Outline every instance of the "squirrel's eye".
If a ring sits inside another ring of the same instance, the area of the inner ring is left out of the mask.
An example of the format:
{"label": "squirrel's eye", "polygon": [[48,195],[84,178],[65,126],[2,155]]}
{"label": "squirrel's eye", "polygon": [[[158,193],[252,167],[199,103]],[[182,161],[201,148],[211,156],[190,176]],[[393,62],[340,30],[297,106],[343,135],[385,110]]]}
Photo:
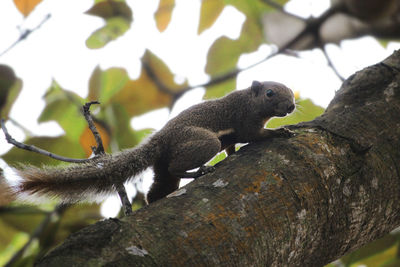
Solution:
{"label": "squirrel's eye", "polygon": [[269,97],[271,97],[276,94],[275,93],[273,90],[269,89],[266,91],[266,95]]}

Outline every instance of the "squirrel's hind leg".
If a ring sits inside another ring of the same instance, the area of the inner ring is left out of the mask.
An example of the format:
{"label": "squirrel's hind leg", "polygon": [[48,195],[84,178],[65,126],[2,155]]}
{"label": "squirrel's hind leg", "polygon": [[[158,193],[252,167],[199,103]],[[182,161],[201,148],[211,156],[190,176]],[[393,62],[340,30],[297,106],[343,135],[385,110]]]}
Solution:
{"label": "squirrel's hind leg", "polygon": [[[148,204],[166,196],[176,190],[179,186],[180,178],[185,177],[187,178],[186,171],[202,166],[221,150],[221,143],[214,133],[202,128],[194,127],[188,127],[175,135],[176,143],[171,145],[169,153],[164,157],[154,164],[154,170],[155,174],[154,181],[147,196]],[[198,177],[194,171],[194,178]]]}
{"label": "squirrel's hind leg", "polygon": [[153,183],[146,197],[147,202],[150,203],[162,198],[176,190],[179,186],[180,178],[169,173],[167,169],[167,165],[165,161],[160,161],[155,164],[153,168],[155,174]]}
{"label": "squirrel's hind leg", "polygon": [[[201,128],[196,128],[187,140],[181,140],[181,142],[171,148],[170,161],[168,167],[169,172],[181,178],[188,178],[188,175],[193,174],[192,178],[196,178],[210,171],[210,169],[203,165],[219,152],[221,149],[221,143],[214,133]],[[187,171],[201,166],[204,171],[188,173]]]}

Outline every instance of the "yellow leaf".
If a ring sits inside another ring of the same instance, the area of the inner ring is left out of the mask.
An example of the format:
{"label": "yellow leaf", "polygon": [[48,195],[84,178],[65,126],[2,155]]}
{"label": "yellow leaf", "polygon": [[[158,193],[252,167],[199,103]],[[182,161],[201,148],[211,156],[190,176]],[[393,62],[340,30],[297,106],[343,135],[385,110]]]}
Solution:
{"label": "yellow leaf", "polygon": [[203,0],[201,5],[200,18],[198,29],[198,34],[200,34],[205,30],[211,27],[214,23],[224,8],[225,6],[224,0]]}
{"label": "yellow leaf", "polygon": [[174,80],[174,76],[173,74],[166,64],[159,58],[151,52],[148,49],[143,56],[142,61],[145,64],[151,69],[154,74],[160,81],[164,85],[174,92],[179,92],[183,87],[187,86],[187,81],[180,85],[176,84]]}
{"label": "yellow leaf", "polygon": [[126,111],[130,116],[134,116],[142,114],[151,110],[159,108],[170,105],[172,98],[170,95],[160,92],[157,86],[152,79],[148,76],[146,72],[142,70],[140,77],[136,80],[131,80],[126,83],[123,89],[118,92],[114,97],[114,101],[125,107]]}
{"label": "yellow leaf", "polygon": [[[140,77],[135,80],[130,80],[125,83],[123,88],[114,94],[110,102],[116,103],[124,107],[129,116],[136,116],[152,110],[164,107],[170,107],[173,102],[174,94],[178,94],[187,84],[187,82],[179,85],[175,83],[173,74],[166,64],[158,57],[149,51],[146,51],[142,58],[142,62],[143,64]],[[163,86],[167,88],[162,88]]]}
{"label": "yellow leaf", "polygon": [[155,18],[157,27],[160,32],[163,32],[167,27],[170,22],[173,8],[174,8],[175,4],[175,0],[160,0],[158,8],[155,14]]}
{"label": "yellow leaf", "polygon": [[42,0],[14,0],[14,3],[19,11],[25,16],[23,17],[27,17],[31,12]]}
{"label": "yellow leaf", "polygon": [[[94,137],[93,134],[89,128],[90,127],[86,127],[82,133],[79,141],[81,145],[84,150],[87,157],[88,157],[92,154],[92,150],[91,147],[96,147],[97,145]],[[100,135],[105,151],[108,147],[110,142],[110,133],[108,129],[104,125],[95,122],[94,125],[95,123],[96,128]]]}

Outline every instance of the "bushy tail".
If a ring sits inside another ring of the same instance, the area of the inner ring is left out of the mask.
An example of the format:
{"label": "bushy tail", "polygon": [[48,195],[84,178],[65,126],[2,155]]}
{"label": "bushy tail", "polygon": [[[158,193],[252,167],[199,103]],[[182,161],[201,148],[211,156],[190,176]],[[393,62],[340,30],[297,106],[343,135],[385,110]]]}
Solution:
{"label": "bushy tail", "polygon": [[103,156],[99,158],[95,158],[87,163],[79,164],[72,164],[65,167],[48,167],[40,168],[29,166],[24,166],[16,170],[22,180],[15,188],[17,195],[30,200],[35,200],[35,196],[41,196],[53,198],[60,198],[62,202],[75,202],[83,200],[93,200],[103,195],[107,195],[115,191],[114,184],[123,183],[153,164],[159,153],[157,145],[150,141],[137,147],[114,154]]}

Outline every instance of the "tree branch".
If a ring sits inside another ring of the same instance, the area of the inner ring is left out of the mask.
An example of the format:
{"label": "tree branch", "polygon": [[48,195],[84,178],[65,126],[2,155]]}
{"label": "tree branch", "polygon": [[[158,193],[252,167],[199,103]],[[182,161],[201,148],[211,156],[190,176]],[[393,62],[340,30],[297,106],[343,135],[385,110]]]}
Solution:
{"label": "tree branch", "polygon": [[5,135],[7,142],[19,148],[44,155],[61,161],[73,163],[84,163],[89,161],[92,159],[78,159],[70,158],[58,155],[48,151],[36,147],[32,145],[28,145],[17,141],[9,134],[7,128],[6,128],[4,119],[1,119],[1,127]]}
{"label": "tree branch", "polygon": [[322,50],[323,54],[326,59],[328,63],[328,65],[333,71],[336,75],[342,82],[345,81],[345,78],[342,76],[334,65],[330,57],[326,51],[327,50],[323,47],[319,48]]}
{"label": "tree branch", "polygon": [[83,114],[88,124],[88,126],[92,133],[94,137],[97,144],[97,146],[91,148],[94,154],[97,156],[105,153],[104,148],[101,137],[98,131],[90,114],[90,109],[91,105],[96,104],[101,104],[97,101],[90,101],[92,102],[87,102],[83,107]]}
{"label": "tree branch", "polygon": [[0,53],[0,57],[7,53],[9,51],[19,43],[24,40],[28,38],[29,35],[37,30],[47,21],[51,18],[51,14],[47,14],[44,18],[37,26],[32,29],[27,29],[22,31],[18,39],[2,52]]}
{"label": "tree branch", "polygon": [[[73,163],[84,163],[92,160],[91,158],[87,159],[75,159],[66,157],[51,153],[51,152],[38,148],[32,145],[28,145],[17,141],[9,134],[7,129],[5,125],[4,118],[1,121],[1,127],[5,135],[7,142],[19,148],[23,149],[44,155],[58,160]],[[85,104],[82,109],[83,110],[83,114],[88,124],[89,129],[91,130],[97,143],[97,147],[91,148],[96,157],[100,157],[105,154],[103,145],[102,140],[98,131],[90,114],[89,108],[93,104],[100,104],[96,101],[92,101]],[[125,215],[129,215],[132,214],[132,207],[129,199],[126,192],[124,185],[122,184],[114,184],[115,188],[121,200]]]}
{"label": "tree branch", "polygon": [[217,165],[215,172],[208,174],[181,188],[173,194],[135,212],[134,216],[127,217],[121,220],[105,220],[76,233],[38,262],[36,266],[67,266],[83,264],[89,261],[94,265],[180,266],[207,266],[214,265],[237,266],[322,266],[357,248],[389,232],[400,224],[400,164],[400,136],[399,132],[400,118],[400,50],[381,63],[358,72],[346,80],[322,116],[313,121],[289,127],[298,134],[290,138],[275,138],[246,146]]}
{"label": "tree branch", "polygon": [[[238,68],[224,74],[216,76],[209,81],[204,83],[199,84],[182,88],[178,90],[173,90],[165,85],[158,79],[154,79],[158,87],[161,91],[171,95],[176,99],[185,93],[193,89],[200,87],[206,87],[224,82],[230,79],[236,77],[240,73],[255,67],[276,56],[284,52],[294,46],[308,34],[312,34],[318,38],[319,33],[318,31],[321,25],[329,18],[333,15],[339,12],[344,10],[344,6],[342,3],[333,6],[326,11],[320,16],[317,18],[313,18],[306,20],[306,27],[294,37],[284,45],[280,47],[274,52],[273,52],[261,60],[243,68]],[[143,66],[146,68],[146,64],[142,62]],[[263,0],[265,3],[271,2]],[[155,77],[150,75],[153,79]],[[147,70],[150,68],[145,69]]]}

